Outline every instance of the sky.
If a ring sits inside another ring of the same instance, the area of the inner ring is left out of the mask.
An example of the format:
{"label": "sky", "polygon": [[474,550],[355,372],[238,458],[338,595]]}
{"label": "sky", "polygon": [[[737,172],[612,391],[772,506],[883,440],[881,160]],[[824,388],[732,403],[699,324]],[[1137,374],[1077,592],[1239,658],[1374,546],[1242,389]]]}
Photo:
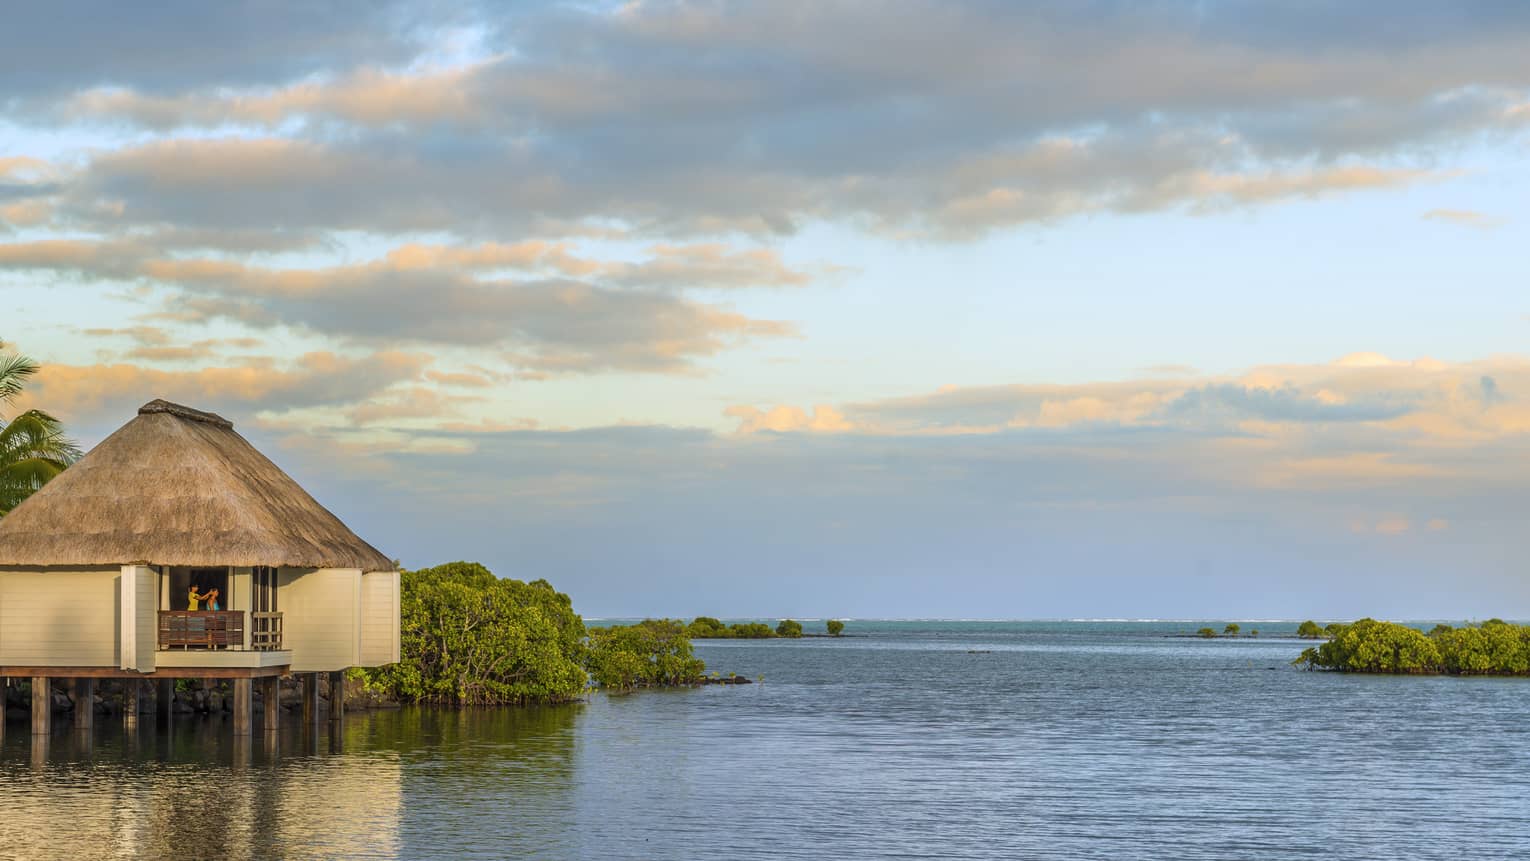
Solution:
{"label": "sky", "polygon": [[1509,0],[1034,2],[235,3],[57,2],[8,10],[0,48],[0,339],[45,364],[20,406],[49,409],[90,447],[156,396],[219,412],[368,541],[411,568],[469,558],[511,578],[549,578],[586,615],[1017,618],[1530,618],[1530,157],[1530,5]]}

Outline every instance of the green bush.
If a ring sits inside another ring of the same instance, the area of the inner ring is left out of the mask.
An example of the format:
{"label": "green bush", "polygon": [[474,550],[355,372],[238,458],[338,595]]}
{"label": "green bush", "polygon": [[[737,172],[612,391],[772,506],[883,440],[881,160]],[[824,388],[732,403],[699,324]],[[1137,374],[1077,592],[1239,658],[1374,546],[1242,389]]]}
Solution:
{"label": "green bush", "polygon": [[1480,674],[1523,675],[1530,674],[1530,627],[1511,625],[1498,620],[1490,620],[1480,626],[1442,631],[1433,637],[1439,648],[1444,671],[1457,674]]}
{"label": "green bush", "polygon": [[800,638],[804,632],[801,623],[790,619],[786,619],[779,622],[775,631],[776,635],[787,638]]}
{"label": "green bush", "polygon": [[1359,672],[1394,673],[1435,673],[1501,675],[1530,675],[1530,626],[1520,626],[1493,619],[1476,626],[1457,628],[1438,624],[1427,635],[1411,627],[1364,618],[1350,625],[1329,626],[1334,632],[1333,638],[1323,645],[1305,650],[1294,663],[1312,668]]}
{"label": "green bush", "polygon": [[1225,635],[1235,637],[1240,633],[1241,629],[1240,625],[1236,623],[1230,623],[1225,626],[1223,633]]}
{"label": "green bush", "polygon": [[725,625],[718,619],[711,617],[698,616],[685,626],[686,635],[692,639],[766,639],[775,637],[776,633],[765,623],[754,622]]}
{"label": "green bush", "polygon": [[593,628],[589,630],[588,664],[591,677],[603,687],[623,689],[691,684],[700,681],[705,672],[704,662],[694,657],[686,626],[681,620],[647,620],[633,625]]}
{"label": "green bush", "polygon": [[711,617],[697,616],[686,628],[687,636],[693,639],[704,639],[729,638],[733,636],[732,631],[719,620]]}
{"label": "green bush", "polygon": [[1200,637],[1205,638],[1213,638],[1217,637],[1216,631],[1210,627],[1202,627],[1197,632]]}
{"label": "green bush", "polygon": [[1434,642],[1417,629],[1402,625],[1366,618],[1340,628],[1329,642],[1304,651],[1298,662],[1314,667],[1356,672],[1411,674],[1437,672],[1440,665],[1440,653]]}
{"label": "green bush", "polygon": [[583,667],[585,627],[566,594],[557,592],[544,580],[525,582],[498,578],[478,563],[456,562],[425,569],[401,572],[401,662],[363,672],[363,683],[407,702],[482,705],[564,702],[581,697],[588,679]]}
{"label": "green bush", "polygon": [[1324,635],[1324,629],[1311,620],[1307,620],[1300,624],[1297,630],[1297,636],[1303,639],[1321,639]]}
{"label": "green bush", "polygon": [[845,626],[844,622],[836,619],[830,619],[826,621],[826,630],[829,635],[835,637],[841,636]]}

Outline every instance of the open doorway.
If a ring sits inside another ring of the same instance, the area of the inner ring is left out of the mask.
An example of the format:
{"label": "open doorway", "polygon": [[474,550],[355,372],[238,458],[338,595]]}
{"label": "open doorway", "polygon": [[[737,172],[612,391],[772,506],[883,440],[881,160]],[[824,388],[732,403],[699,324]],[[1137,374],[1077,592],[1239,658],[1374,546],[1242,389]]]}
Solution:
{"label": "open doorway", "polygon": [[[227,609],[229,602],[229,567],[171,567],[170,572],[169,595],[170,609],[181,610],[193,609],[207,610],[212,608],[209,597],[215,593],[219,609]],[[190,593],[193,586],[200,599],[196,601],[196,607],[192,607]]]}

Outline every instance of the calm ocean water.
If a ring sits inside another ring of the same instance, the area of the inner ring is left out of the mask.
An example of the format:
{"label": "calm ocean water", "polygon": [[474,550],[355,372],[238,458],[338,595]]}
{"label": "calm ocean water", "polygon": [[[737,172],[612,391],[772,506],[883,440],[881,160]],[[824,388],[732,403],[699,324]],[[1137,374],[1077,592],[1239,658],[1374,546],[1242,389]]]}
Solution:
{"label": "calm ocean water", "polygon": [[593,697],[587,704],[552,708],[460,712],[424,709],[349,715],[341,732],[306,738],[291,719],[274,753],[258,735],[241,749],[222,720],[183,718],[167,733],[150,719],[129,739],[115,719],[100,719],[92,740],[83,741],[62,721],[46,747],[34,746],[23,723],[10,723],[0,755],[0,858],[437,858],[1121,858],[1530,858],[1530,680],[1362,677],[1303,672],[1287,666],[1305,644],[1273,635],[1294,630],[1291,623],[1243,623],[1261,638],[1206,641],[1165,637],[1204,623],[851,622],[842,640],[700,643],[697,650],[713,669],[764,678],[763,684]]}

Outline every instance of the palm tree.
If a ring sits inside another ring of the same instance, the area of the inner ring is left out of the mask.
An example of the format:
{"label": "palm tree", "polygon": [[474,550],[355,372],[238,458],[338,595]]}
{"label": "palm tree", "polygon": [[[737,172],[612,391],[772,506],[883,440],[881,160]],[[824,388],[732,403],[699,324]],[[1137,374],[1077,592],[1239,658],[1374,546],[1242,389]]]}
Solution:
{"label": "palm tree", "polygon": [[[80,457],[80,449],[65,436],[60,422],[49,414],[36,409],[26,411],[6,422],[0,422],[0,517],[9,512]],[[10,406],[21,393],[26,381],[38,372],[39,365],[25,355],[0,356],[0,403]],[[0,350],[7,346],[0,341]]]}

